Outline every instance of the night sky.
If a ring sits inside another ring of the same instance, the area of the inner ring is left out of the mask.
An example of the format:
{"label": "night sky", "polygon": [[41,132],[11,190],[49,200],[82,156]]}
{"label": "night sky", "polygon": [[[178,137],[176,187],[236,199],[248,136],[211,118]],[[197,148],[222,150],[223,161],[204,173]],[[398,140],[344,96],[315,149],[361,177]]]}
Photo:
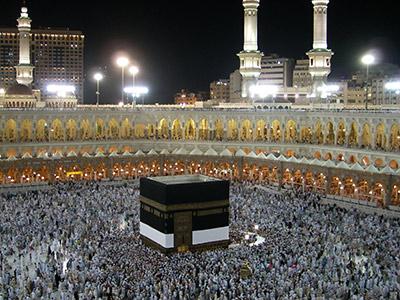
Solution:
{"label": "night sky", "polygon": [[[120,87],[120,70],[114,65],[115,53],[124,52],[139,65],[141,72],[138,76],[138,82],[150,86],[151,94],[145,98],[147,102],[172,102],[174,93],[183,88],[198,91],[207,91],[211,81],[221,78],[228,78],[230,73],[240,66],[236,55],[243,47],[243,9],[241,0],[214,0],[190,1],[186,0],[120,1],[68,1],[33,0],[27,1],[34,28],[41,27],[66,27],[83,31],[86,37],[85,62],[86,83],[85,102],[95,102],[95,84],[92,79],[93,72],[103,67],[106,77],[102,85],[104,102],[116,103]],[[398,10],[393,7],[394,0],[375,1],[371,0],[332,0],[328,9],[329,46],[335,53],[331,78],[341,78],[360,68],[359,57],[370,49],[374,49],[382,62],[400,64],[400,26]],[[259,49],[265,53],[278,53],[283,56],[301,59],[312,46],[312,7],[311,0],[261,0],[259,15]],[[0,19],[0,26],[15,26],[20,7],[18,1],[2,1]]]}

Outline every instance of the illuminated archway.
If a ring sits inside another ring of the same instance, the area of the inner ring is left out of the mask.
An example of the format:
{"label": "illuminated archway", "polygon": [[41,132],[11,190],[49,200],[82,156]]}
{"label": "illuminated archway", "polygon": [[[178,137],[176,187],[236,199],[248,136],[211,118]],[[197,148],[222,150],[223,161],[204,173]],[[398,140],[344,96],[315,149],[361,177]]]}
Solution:
{"label": "illuminated archway", "polygon": [[189,119],[185,124],[185,139],[190,140],[195,140],[196,138],[196,125],[193,119]]}
{"label": "illuminated archway", "polygon": [[20,135],[20,140],[23,142],[27,142],[32,141],[32,122],[29,120],[23,120],[21,123]]}
{"label": "illuminated archway", "polygon": [[363,148],[367,148],[371,146],[371,132],[369,124],[365,123],[363,126],[363,129],[361,139],[361,145]]}
{"label": "illuminated archway", "polygon": [[227,136],[228,140],[237,140],[239,135],[238,132],[238,126],[236,121],[232,119],[228,121]]}
{"label": "illuminated archway", "polygon": [[62,122],[58,119],[54,119],[51,126],[51,132],[50,134],[51,140],[58,141],[62,141],[64,138],[64,130]]}
{"label": "illuminated archway", "polygon": [[289,120],[286,125],[285,134],[285,141],[289,143],[293,143],[297,142],[297,133],[296,122],[292,121],[294,120]]}
{"label": "illuminated archway", "polygon": [[99,163],[95,169],[94,175],[96,180],[101,180],[107,178],[107,172],[106,167],[104,163]]}
{"label": "illuminated archway", "polygon": [[372,199],[370,200],[376,201],[377,205],[382,207],[385,199],[384,198],[386,194],[386,192],[382,183],[378,182],[372,187],[371,193],[372,191]]}
{"label": "illuminated archway", "polygon": [[314,137],[317,145],[318,144],[323,144],[324,142],[324,137],[322,125],[320,121],[318,120],[315,125],[315,130]]}
{"label": "illuminated archway", "polygon": [[102,140],[106,138],[105,122],[101,119],[97,119],[95,125],[95,134],[96,140]]}
{"label": "illuminated archway", "polygon": [[111,139],[118,139],[119,137],[119,125],[117,121],[113,118],[108,123],[108,137]]}
{"label": "illuminated archway", "polygon": [[369,185],[367,180],[363,179],[359,180],[356,191],[357,196],[358,194],[357,198],[361,200],[369,200],[370,196],[369,192],[370,190]]}
{"label": "illuminated archway", "polygon": [[181,124],[179,120],[175,119],[172,124],[172,139],[177,140],[182,139],[182,128]]}
{"label": "illuminated archway", "polygon": [[112,175],[115,178],[122,178],[123,174],[124,174],[124,170],[120,164],[119,163],[115,163],[113,166]]}
{"label": "illuminated archway", "polygon": [[376,148],[379,149],[385,149],[386,145],[386,141],[385,128],[384,124],[381,123],[377,126],[376,131],[376,140],[375,138],[376,144]]}
{"label": "illuminated archway", "polygon": [[121,125],[120,136],[123,139],[129,139],[131,138],[132,130],[132,126],[130,120],[126,118],[122,121]]}
{"label": "illuminated archway", "polygon": [[[43,165],[38,169],[36,173],[37,181],[43,181],[41,182],[50,181],[50,174],[49,170],[47,166]],[[34,174],[35,176],[35,171]]]}
{"label": "illuminated archway", "polygon": [[292,177],[293,177],[291,172],[288,168],[286,169],[285,169],[282,175],[282,183],[285,184],[291,184],[292,182]]}
{"label": "illuminated archway", "polygon": [[224,137],[224,127],[223,122],[219,119],[218,118],[215,122],[215,139],[219,141],[222,141]]}
{"label": "illuminated archway", "polygon": [[396,151],[400,150],[400,133],[399,126],[396,124],[395,124],[391,127],[390,144],[390,149]]}
{"label": "illuminated archway", "polygon": [[13,167],[9,168],[6,175],[4,180],[6,184],[10,184],[19,183],[19,172],[17,168]]}
{"label": "illuminated archway", "polygon": [[169,137],[169,125],[167,120],[166,119],[162,119],[159,123],[158,132],[158,138],[163,139],[168,139]]}
{"label": "illuminated archway", "polygon": [[251,141],[252,139],[253,133],[252,128],[252,124],[250,120],[244,120],[241,125],[241,140],[244,141]]}
{"label": "illuminated archway", "polygon": [[83,170],[83,179],[88,180],[93,180],[94,178],[94,172],[95,172],[92,166],[93,165],[88,164]]}
{"label": "illuminated archway", "polygon": [[307,171],[305,174],[304,183],[307,191],[311,191],[314,190],[316,184],[315,182],[314,175],[312,171]]}
{"label": "illuminated archway", "polygon": [[67,179],[66,172],[67,174],[67,170],[64,167],[60,165],[61,166],[59,166],[55,169],[54,178],[57,181],[65,181]]}
{"label": "illuminated archway", "polygon": [[267,123],[263,120],[258,120],[256,124],[256,140],[259,141],[263,141],[267,139],[268,135],[268,130],[266,124]]}
{"label": "illuminated archway", "polygon": [[295,171],[295,172],[293,176],[293,184],[296,186],[294,187],[301,188],[303,185],[303,175],[301,171],[302,170],[299,170]]}
{"label": "illuminated archway", "polygon": [[20,182],[23,183],[33,183],[35,180],[34,172],[32,168],[33,167],[27,167],[22,171],[21,176]]}
{"label": "illuminated archway", "polygon": [[209,138],[209,123],[207,119],[201,119],[199,125],[199,139],[202,140],[208,140]]}
{"label": "illuminated archway", "polygon": [[[85,119],[80,122],[80,136],[82,140],[90,140],[92,137],[92,133],[91,124],[89,120],[87,119]],[[96,131],[96,138],[97,136],[97,130]],[[97,124],[96,127],[97,128]]]}
{"label": "illuminated archway", "polygon": [[304,143],[312,143],[312,131],[311,127],[303,127],[301,130],[301,142]]}
{"label": "illuminated archway", "polygon": [[5,126],[4,137],[5,141],[10,142],[16,142],[17,140],[17,125],[15,120],[11,119],[7,121]]}
{"label": "illuminated archway", "polygon": [[44,141],[48,140],[48,126],[46,121],[42,119],[41,119],[37,121],[36,126],[36,131],[35,133],[36,137],[36,141]]}
{"label": "illuminated archway", "polygon": [[337,177],[333,177],[330,186],[330,194],[335,195],[340,195],[341,191],[341,182],[339,178]]}
{"label": "illuminated archway", "polygon": [[355,193],[356,185],[351,177],[346,177],[344,181],[344,183],[343,192],[344,196],[348,197],[353,198]]}
{"label": "illuminated archway", "polygon": [[335,142],[335,137],[334,128],[332,122],[328,122],[327,125],[326,143],[326,144],[331,145],[333,145]]}
{"label": "illuminated archway", "polygon": [[358,146],[358,127],[356,123],[354,122],[351,124],[350,131],[348,138],[348,142],[349,146],[354,146],[352,147]]}
{"label": "illuminated archway", "polygon": [[337,139],[337,144],[340,145],[344,145],[346,140],[346,129],[344,123],[341,121],[338,126]]}
{"label": "illuminated archway", "polygon": [[77,125],[75,120],[71,119],[66,122],[66,138],[68,141],[72,141],[77,139]]}
{"label": "illuminated archway", "polygon": [[318,192],[322,193],[326,192],[326,188],[327,184],[326,176],[322,173],[319,173],[316,177],[315,187]]}
{"label": "illuminated archway", "polygon": [[272,123],[270,130],[270,140],[273,142],[280,142],[281,140],[282,133],[281,130],[281,125],[279,121],[278,120],[274,120]]}
{"label": "illuminated archway", "polygon": [[273,167],[271,170],[270,168],[269,177],[270,182],[274,183],[278,183],[278,181],[279,171],[277,167]]}
{"label": "illuminated archway", "polygon": [[156,135],[157,127],[152,123],[148,123],[147,128],[147,138],[151,138],[151,139],[156,137]]}
{"label": "illuminated archway", "polygon": [[136,124],[134,128],[135,136],[136,139],[144,139],[146,136],[146,126],[144,124],[140,123],[138,124]]}

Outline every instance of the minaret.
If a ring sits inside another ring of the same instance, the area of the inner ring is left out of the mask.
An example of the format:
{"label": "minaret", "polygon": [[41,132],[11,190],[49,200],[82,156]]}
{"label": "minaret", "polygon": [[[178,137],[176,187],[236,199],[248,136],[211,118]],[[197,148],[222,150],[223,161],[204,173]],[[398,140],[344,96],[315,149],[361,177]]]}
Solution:
{"label": "minaret", "polygon": [[30,38],[31,26],[31,20],[28,15],[28,9],[22,6],[20,18],[17,19],[18,23],[19,37],[19,65],[15,67],[17,75],[16,74],[16,79],[19,84],[30,85],[33,81],[33,71],[34,67],[31,65],[30,52],[31,36]]}
{"label": "minaret", "polygon": [[263,55],[258,49],[258,9],[260,0],[243,0],[244,12],[244,49],[238,55],[240,59],[240,72],[242,76],[242,96],[243,100],[248,101],[250,96],[249,90],[251,86],[256,84],[261,73],[261,59]]}
{"label": "minaret", "polygon": [[321,95],[321,91],[320,87],[326,85],[327,78],[331,71],[331,59],[334,53],[328,48],[327,41],[327,13],[329,0],[311,0],[314,7],[314,36],[313,49],[307,53],[310,62],[309,71],[312,77],[313,85],[313,98],[319,100]]}

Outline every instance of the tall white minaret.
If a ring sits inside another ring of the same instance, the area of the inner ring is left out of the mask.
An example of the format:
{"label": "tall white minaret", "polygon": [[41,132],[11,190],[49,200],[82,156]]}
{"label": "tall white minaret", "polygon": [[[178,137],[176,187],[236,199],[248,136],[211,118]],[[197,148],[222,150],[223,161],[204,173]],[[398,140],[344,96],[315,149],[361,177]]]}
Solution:
{"label": "tall white minaret", "polygon": [[241,93],[243,100],[250,102],[250,87],[256,84],[261,73],[261,59],[263,55],[258,49],[258,8],[261,0],[243,0],[244,12],[244,49],[238,55],[240,59],[240,72],[242,76],[242,91]]}
{"label": "tall white minaret", "polygon": [[30,51],[31,39],[30,35],[31,29],[31,20],[28,15],[28,9],[22,6],[20,18],[17,19],[18,23],[19,37],[19,65],[15,67],[17,75],[16,74],[16,79],[19,84],[30,85],[33,81],[33,72],[34,66],[31,65],[31,58]]}
{"label": "tall white minaret", "polygon": [[313,49],[307,53],[310,62],[309,71],[312,77],[313,85],[313,99],[320,99],[321,95],[321,87],[327,84],[327,78],[331,71],[331,59],[334,53],[328,48],[327,41],[327,13],[329,0],[312,0],[314,12],[314,34]]}

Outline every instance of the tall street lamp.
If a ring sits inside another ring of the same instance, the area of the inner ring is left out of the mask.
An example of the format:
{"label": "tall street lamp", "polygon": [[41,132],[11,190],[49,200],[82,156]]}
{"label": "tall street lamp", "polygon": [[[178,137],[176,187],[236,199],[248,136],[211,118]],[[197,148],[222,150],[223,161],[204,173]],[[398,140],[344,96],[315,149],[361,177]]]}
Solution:
{"label": "tall street lamp", "polygon": [[[131,66],[129,69],[129,71],[132,76],[132,81],[133,79],[132,83],[133,85],[131,86],[135,87],[136,85],[136,81],[135,83],[136,76],[139,72],[139,68],[136,66]],[[135,96],[133,94],[132,105],[134,105],[135,100]]]}
{"label": "tall street lamp", "polygon": [[373,64],[375,62],[375,58],[374,56],[370,54],[367,54],[363,56],[361,60],[364,65],[366,65],[366,82],[365,87],[366,85],[365,102],[365,109],[368,110],[369,92],[369,66]]}
{"label": "tall street lamp", "polygon": [[104,78],[103,74],[99,73],[96,73],[94,76],[94,78],[97,84],[96,97],[97,98],[96,105],[99,106],[100,90],[99,91],[100,81]]}
{"label": "tall street lamp", "polygon": [[122,73],[120,74],[122,75],[121,82],[121,101],[124,102],[124,83],[125,69],[128,65],[129,63],[129,59],[125,57],[119,57],[117,60],[117,64],[121,69]]}

